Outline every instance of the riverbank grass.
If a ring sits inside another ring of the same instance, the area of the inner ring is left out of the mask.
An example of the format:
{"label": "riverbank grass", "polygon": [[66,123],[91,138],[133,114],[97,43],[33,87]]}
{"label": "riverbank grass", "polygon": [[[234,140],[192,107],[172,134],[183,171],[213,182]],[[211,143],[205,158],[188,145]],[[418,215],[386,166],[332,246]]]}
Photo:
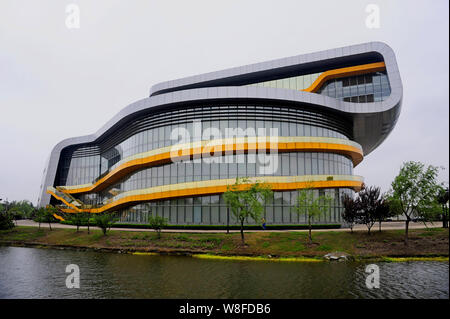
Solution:
{"label": "riverbank grass", "polygon": [[317,259],[330,252],[344,252],[356,258],[380,258],[389,257],[394,258],[447,256],[448,261],[449,247],[449,229],[438,228],[418,229],[410,230],[409,246],[404,246],[404,230],[387,230],[380,232],[376,231],[369,235],[365,232],[360,231],[352,233],[345,231],[318,231],[313,233],[313,243],[309,243],[307,232],[294,231],[280,232],[252,232],[246,233],[246,245],[242,247],[239,233],[186,233],[164,232],[159,240],[156,232],[142,231],[129,231],[113,230],[109,231],[107,236],[103,236],[101,230],[91,228],[90,235],[85,228],[78,232],[74,229],[52,229],[18,226],[11,230],[0,231],[0,244],[17,246],[38,245],[42,246],[84,249],[102,249],[116,251],[143,253],[166,253],[203,255],[207,256],[198,258],[213,258],[210,256],[238,256],[262,258],[308,258]]}

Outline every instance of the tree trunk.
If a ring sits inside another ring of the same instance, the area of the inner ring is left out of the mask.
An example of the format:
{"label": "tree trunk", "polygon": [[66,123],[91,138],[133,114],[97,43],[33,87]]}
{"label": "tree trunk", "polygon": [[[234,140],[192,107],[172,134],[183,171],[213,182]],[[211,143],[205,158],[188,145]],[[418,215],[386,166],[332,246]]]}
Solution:
{"label": "tree trunk", "polygon": [[449,228],[448,222],[449,224],[449,218],[448,209],[446,206],[445,211],[445,228]]}
{"label": "tree trunk", "polygon": [[90,226],[89,217],[88,220],[87,226],[88,234],[90,234]]}
{"label": "tree trunk", "polygon": [[229,208],[227,208],[227,234],[229,234]]}
{"label": "tree trunk", "polygon": [[51,222],[49,220],[49,224],[50,232],[52,230],[51,226]]}
{"label": "tree trunk", "polygon": [[312,245],[312,228],[311,221],[311,217],[308,218],[309,228],[309,240]]}
{"label": "tree trunk", "polygon": [[442,216],[443,224],[443,228],[448,228],[448,225],[447,214],[445,205],[443,205],[443,212]]}
{"label": "tree trunk", "polygon": [[77,223],[77,232],[79,232],[79,225]]}
{"label": "tree trunk", "polygon": [[409,225],[410,219],[408,216],[406,221],[405,228],[405,245],[408,245],[408,237]]}
{"label": "tree trunk", "polygon": [[382,222],[380,219],[379,224],[379,232],[381,232],[381,226]]}
{"label": "tree trunk", "polygon": [[242,245],[245,245],[244,237],[243,224],[243,222],[245,221],[241,220],[241,235]]}

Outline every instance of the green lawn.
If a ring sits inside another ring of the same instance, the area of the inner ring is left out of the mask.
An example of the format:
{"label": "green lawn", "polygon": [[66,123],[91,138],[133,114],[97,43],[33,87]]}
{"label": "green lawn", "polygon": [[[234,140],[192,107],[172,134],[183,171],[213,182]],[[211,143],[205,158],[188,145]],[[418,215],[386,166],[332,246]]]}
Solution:
{"label": "green lawn", "polygon": [[241,245],[240,233],[163,233],[159,240],[155,232],[137,231],[138,232],[114,230],[109,231],[107,236],[103,236],[100,230],[91,230],[90,235],[85,228],[79,232],[74,229],[55,229],[51,231],[45,227],[40,230],[34,227],[18,227],[7,231],[0,231],[0,243],[8,245],[21,245],[28,244],[69,246],[89,248],[102,248],[135,251],[154,251],[167,252],[206,253],[230,255],[263,256],[267,255],[285,257],[318,257],[330,252],[338,251],[361,257],[394,256],[411,256],[448,255],[449,243],[449,234],[448,229],[436,228],[410,230],[410,238],[408,247],[404,245],[404,230],[373,231],[369,236],[367,232],[331,231],[313,232],[313,242],[309,243],[307,232],[257,232],[245,233],[246,245]]}

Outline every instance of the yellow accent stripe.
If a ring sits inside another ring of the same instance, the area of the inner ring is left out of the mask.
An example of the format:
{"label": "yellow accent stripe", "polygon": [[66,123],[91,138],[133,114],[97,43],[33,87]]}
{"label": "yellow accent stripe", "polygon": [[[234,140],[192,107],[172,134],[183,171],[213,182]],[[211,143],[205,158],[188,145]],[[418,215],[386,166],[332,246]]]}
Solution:
{"label": "yellow accent stripe", "polygon": [[[198,196],[221,194],[227,191],[227,186],[235,184],[235,179],[223,179],[221,180],[214,180],[184,183],[166,185],[125,192],[117,196],[115,200],[102,206],[103,207],[82,210],[83,212],[98,213],[114,210],[144,202],[176,198]],[[272,190],[277,191],[290,191],[309,187],[316,188],[353,188],[358,191],[361,187],[363,182],[361,177],[350,175],[308,175],[304,176],[273,176],[253,177],[249,178],[250,182],[260,182],[269,184]],[[61,210],[65,212],[76,212],[73,210],[69,209]],[[249,187],[245,183],[241,188]]]}
{"label": "yellow accent stripe", "polygon": [[255,257],[251,256],[226,256],[222,255],[202,254],[193,254],[192,256],[193,258],[204,259],[227,260],[234,260],[257,261],[263,261],[286,262],[323,262],[327,259],[321,258],[296,257],[278,257],[272,258],[259,256]]}
{"label": "yellow accent stripe", "polygon": [[61,221],[65,221],[63,220],[65,219],[60,216],[56,214],[53,214],[53,216],[57,219]]}
{"label": "yellow accent stripe", "polygon": [[63,198],[57,195],[53,192],[49,190],[47,190],[47,193],[51,194],[53,196],[57,199],[61,201],[65,204],[70,207],[73,207],[77,212],[81,212],[81,210],[74,205],[69,203]]}
{"label": "yellow accent stripe", "polygon": [[[208,154],[210,149],[206,152],[202,141],[202,146],[195,148],[189,148],[187,156],[173,157],[170,152],[167,152],[168,147],[146,152],[155,154],[142,158],[137,158],[140,154],[133,155],[129,158],[136,158],[122,164],[111,171],[105,176],[93,184],[91,183],[83,185],[67,186],[60,186],[62,192],[70,194],[93,192],[99,191],[112,184],[129,173],[140,168],[153,166],[167,163],[174,159],[189,158],[201,154]],[[327,151],[351,156],[354,166],[358,165],[362,161],[363,155],[362,150],[354,146],[347,145],[343,145],[339,143],[322,143],[306,142],[307,143],[290,142],[286,143],[278,142],[278,152],[307,151]],[[324,72],[313,82],[311,86],[303,90],[307,92],[316,92],[327,80],[340,77],[358,75],[372,72],[383,71],[386,67],[384,62],[378,62],[367,64],[330,70]],[[232,150],[234,155],[238,151],[246,151],[258,149],[258,145],[256,148],[249,147],[250,142],[241,144],[225,145],[214,145],[215,152],[217,152],[217,147],[222,147],[218,151],[222,151],[222,154],[229,154]],[[263,148],[270,149],[269,143]],[[211,146],[215,141],[209,141]],[[160,151],[166,150],[166,153]],[[259,145],[260,143],[254,144]]]}
{"label": "yellow accent stripe", "polygon": [[355,66],[336,69],[331,70],[323,72],[312,84],[311,86],[306,89],[302,90],[308,92],[315,92],[328,80],[342,77],[358,75],[374,72],[382,71],[386,69],[385,62],[376,62],[378,63],[373,63]]}
{"label": "yellow accent stripe", "polygon": [[304,151],[325,152],[336,153],[351,156],[354,166],[358,165],[363,159],[363,152],[361,147],[357,143],[343,139],[319,137],[278,137],[278,143],[270,143],[268,136],[266,142],[260,143],[256,138],[254,143],[248,137],[244,138],[234,138],[188,143],[177,146],[178,152],[170,152],[172,146],[162,148],[131,156],[111,171],[105,176],[93,184],[89,184],[74,186],[59,186],[59,190],[68,194],[73,194],[99,191],[113,184],[123,177],[138,169],[169,163],[173,160],[177,161],[201,156],[208,155],[213,151],[215,155],[235,154],[239,152],[247,152],[251,151],[277,149],[279,153]]}

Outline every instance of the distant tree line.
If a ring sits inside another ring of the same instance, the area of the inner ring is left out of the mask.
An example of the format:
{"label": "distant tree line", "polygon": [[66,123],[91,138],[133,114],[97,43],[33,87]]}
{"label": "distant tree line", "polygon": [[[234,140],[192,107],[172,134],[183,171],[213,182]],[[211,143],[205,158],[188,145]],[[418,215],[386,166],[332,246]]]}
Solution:
{"label": "distant tree line", "polygon": [[13,227],[17,224],[17,220],[26,219],[31,219],[39,223],[39,230],[42,223],[48,223],[51,231],[51,223],[56,222],[54,215],[58,213],[58,209],[51,205],[49,205],[46,207],[36,208],[31,202],[27,200],[23,200],[21,201],[5,201],[0,202],[0,228],[1,230],[14,228]]}

